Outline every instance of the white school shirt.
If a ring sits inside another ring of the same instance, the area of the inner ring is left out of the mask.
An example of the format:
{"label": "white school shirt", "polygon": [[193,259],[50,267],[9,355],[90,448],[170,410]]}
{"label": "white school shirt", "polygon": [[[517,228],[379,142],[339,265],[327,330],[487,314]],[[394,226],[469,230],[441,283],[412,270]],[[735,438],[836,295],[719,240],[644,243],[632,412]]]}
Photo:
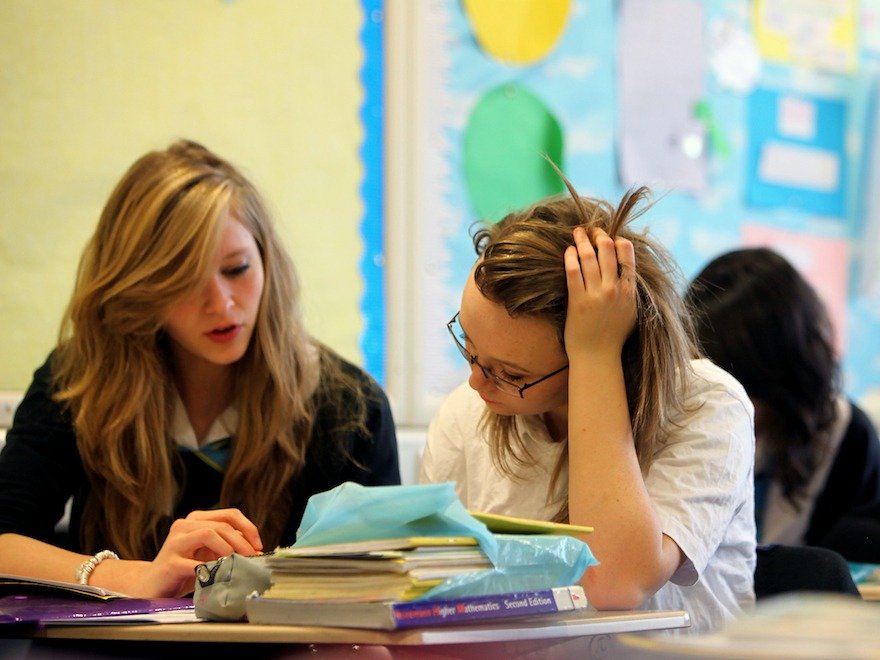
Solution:
{"label": "white school shirt", "polygon": [[239,415],[237,408],[233,406],[227,407],[212,423],[206,436],[200,446],[179,393],[175,392],[174,409],[169,432],[170,436],[179,447],[196,452],[215,441],[229,438],[234,435],[238,425]]}
{"label": "white school shirt", "polygon": [[[642,609],[686,610],[691,618],[691,627],[677,632],[698,633],[712,631],[754,605],[755,534],[753,474],[755,445],[753,407],[741,385],[731,376],[707,360],[694,360],[684,410],[672,415],[668,433],[659,442],[645,483],[664,532],[678,544],[686,559],[666,585],[641,605]],[[457,493],[467,509],[547,520],[551,519],[560,505],[548,502],[549,482],[562,445],[552,442],[540,416],[516,417],[517,427],[536,465],[517,474],[523,478],[514,480],[499,472],[493,463],[487,437],[477,429],[486,405],[465,383],[449,395],[430,424],[420,471],[420,483],[455,482]],[[567,489],[567,467],[559,481],[560,493]]]}

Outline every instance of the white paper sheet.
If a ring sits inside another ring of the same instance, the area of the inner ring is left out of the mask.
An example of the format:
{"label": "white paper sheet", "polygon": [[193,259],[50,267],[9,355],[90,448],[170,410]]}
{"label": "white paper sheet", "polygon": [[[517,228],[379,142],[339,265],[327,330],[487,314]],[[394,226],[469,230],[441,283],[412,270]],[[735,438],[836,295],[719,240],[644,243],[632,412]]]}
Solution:
{"label": "white paper sheet", "polygon": [[703,191],[707,182],[707,129],[695,116],[695,108],[705,95],[706,55],[704,45],[704,18],[702,4],[689,0],[623,0],[620,4],[618,50],[620,97],[619,171],[622,183],[627,186],[642,185],[689,192]]}

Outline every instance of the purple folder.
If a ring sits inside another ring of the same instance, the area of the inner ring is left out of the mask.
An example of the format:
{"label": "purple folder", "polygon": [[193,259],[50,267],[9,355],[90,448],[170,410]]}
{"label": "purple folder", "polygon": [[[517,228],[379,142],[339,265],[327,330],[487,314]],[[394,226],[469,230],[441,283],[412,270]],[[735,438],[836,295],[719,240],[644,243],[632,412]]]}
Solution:
{"label": "purple folder", "polygon": [[87,619],[91,622],[109,623],[113,621],[111,617],[125,615],[125,623],[134,623],[132,616],[143,615],[143,620],[148,621],[158,613],[193,609],[193,598],[163,598],[153,599],[119,598],[108,600],[98,600],[42,594],[16,594],[0,597],[0,624],[47,624],[74,623]]}

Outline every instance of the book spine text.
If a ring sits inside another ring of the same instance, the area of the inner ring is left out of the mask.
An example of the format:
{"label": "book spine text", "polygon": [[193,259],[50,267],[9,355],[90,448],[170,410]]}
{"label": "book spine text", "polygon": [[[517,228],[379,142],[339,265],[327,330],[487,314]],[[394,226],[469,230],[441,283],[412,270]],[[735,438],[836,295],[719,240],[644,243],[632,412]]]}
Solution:
{"label": "book spine text", "polygon": [[586,608],[586,599],[581,588],[559,588],[544,590],[439,601],[416,601],[404,603],[396,603],[393,607],[393,613],[397,628],[404,628],[499,618],[549,613]]}

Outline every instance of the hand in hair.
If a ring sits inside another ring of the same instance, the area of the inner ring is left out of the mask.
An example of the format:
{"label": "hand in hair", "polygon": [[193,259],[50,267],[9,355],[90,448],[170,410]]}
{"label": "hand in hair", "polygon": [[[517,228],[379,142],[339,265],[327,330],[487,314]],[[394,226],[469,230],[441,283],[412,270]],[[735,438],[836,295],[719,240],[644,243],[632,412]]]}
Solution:
{"label": "hand in hair", "polygon": [[668,581],[684,558],[677,544],[664,533],[643,479],[636,452],[622,366],[622,349],[637,320],[637,300],[634,246],[630,240],[610,237],[603,229],[593,228],[591,239],[580,226],[573,231],[576,246],[568,247],[564,256],[568,295],[565,340],[569,363],[568,420],[569,478],[568,502],[570,522],[594,525],[597,531],[590,539],[590,546],[600,563],[586,572],[582,581],[591,603],[599,609],[630,609],[638,606]]}
{"label": "hand in hair", "polygon": [[629,240],[621,238],[613,239],[599,227],[593,228],[591,238],[583,227],[576,227],[573,231],[575,246],[567,247],[564,257],[568,294],[568,301],[565,331],[566,351],[571,359],[573,352],[607,353],[619,359],[624,342],[634,327],[637,316],[634,248]]}

